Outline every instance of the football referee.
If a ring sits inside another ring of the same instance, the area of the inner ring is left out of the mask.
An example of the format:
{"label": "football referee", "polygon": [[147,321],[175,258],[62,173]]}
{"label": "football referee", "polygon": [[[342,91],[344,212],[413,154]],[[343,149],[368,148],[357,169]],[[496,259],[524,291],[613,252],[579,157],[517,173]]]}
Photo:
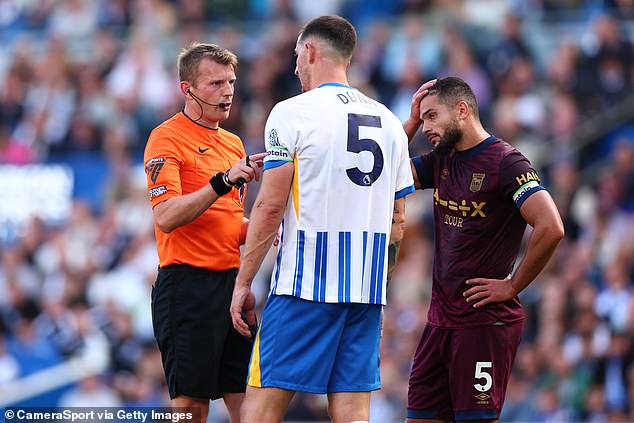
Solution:
{"label": "football referee", "polygon": [[196,43],[182,51],[178,58],[180,90],[185,99],[184,109],[155,128],[148,139],[144,156],[149,195],[153,211],[160,268],[152,290],[152,316],[154,332],[160,351],[169,392],[174,407],[201,408],[201,422],[206,422],[210,400],[223,398],[233,423],[239,422],[239,411],[243,397],[252,341],[238,334],[232,325],[229,309],[240,256],[239,248],[248,223],[243,217],[246,183],[258,178],[265,153],[247,156],[239,137],[218,126],[229,117],[236,78],[237,58],[233,53],[216,45]]}

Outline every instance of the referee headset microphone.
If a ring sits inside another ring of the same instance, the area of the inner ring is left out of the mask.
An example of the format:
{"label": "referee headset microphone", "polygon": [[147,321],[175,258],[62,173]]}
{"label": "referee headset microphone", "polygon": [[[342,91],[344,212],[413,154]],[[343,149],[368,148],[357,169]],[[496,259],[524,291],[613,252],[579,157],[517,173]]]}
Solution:
{"label": "referee headset microphone", "polygon": [[[203,115],[202,111],[203,107],[202,108],[201,102],[207,105],[218,107],[228,107],[231,103],[221,103],[215,104],[207,102],[193,93],[190,88],[187,88],[186,92],[196,101],[199,106],[201,110],[201,115],[196,121],[201,119]],[[233,185],[239,189],[246,183],[245,179],[239,178]],[[250,167],[249,158],[247,154],[246,159],[246,165]]]}
{"label": "referee headset microphone", "polygon": [[201,102],[207,105],[218,107],[226,107],[230,106],[231,103],[219,103],[215,104],[204,101],[204,100],[193,93],[189,87],[186,91],[186,92],[191,95],[194,100],[198,102],[198,103],[202,110],[202,106],[200,105],[200,101]]}

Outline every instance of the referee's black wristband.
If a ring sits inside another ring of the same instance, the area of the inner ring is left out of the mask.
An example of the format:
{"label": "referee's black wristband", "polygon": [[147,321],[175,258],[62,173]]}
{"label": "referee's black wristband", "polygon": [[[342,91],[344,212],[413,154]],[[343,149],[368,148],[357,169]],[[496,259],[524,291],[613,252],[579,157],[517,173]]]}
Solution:
{"label": "referee's black wristband", "polygon": [[224,181],[224,172],[219,172],[211,178],[210,178],[209,182],[213,190],[220,196],[222,196],[228,193],[232,190],[232,186],[227,186]]}

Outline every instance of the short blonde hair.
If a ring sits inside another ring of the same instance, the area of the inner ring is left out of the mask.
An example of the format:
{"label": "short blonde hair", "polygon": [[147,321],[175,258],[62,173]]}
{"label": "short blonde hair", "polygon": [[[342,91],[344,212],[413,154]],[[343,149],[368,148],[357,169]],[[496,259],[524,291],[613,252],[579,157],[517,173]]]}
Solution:
{"label": "short blonde hair", "polygon": [[222,65],[232,65],[234,72],[237,72],[238,58],[234,53],[215,44],[195,42],[186,48],[183,48],[178,56],[177,63],[180,81],[186,81],[194,83],[197,76],[198,67],[201,61],[206,58],[210,59],[215,62]]}

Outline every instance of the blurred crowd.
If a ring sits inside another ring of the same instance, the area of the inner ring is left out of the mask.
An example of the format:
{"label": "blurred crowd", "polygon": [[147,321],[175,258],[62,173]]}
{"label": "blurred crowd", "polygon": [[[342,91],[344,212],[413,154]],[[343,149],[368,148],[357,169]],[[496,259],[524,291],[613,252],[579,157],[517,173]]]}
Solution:
{"label": "blurred crowd", "polygon": [[[62,163],[73,168],[76,183],[71,212],[63,222],[49,222],[37,216],[27,219],[17,232],[0,232],[0,402],[16,381],[81,357],[85,371],[72,384],[49,380],[50,388],[19,397],[11,404],[77,406],[161,406],[169,402],[151,325],[150,292],[158,262],[142,161],[143,147],[152,127],[183,108],[174,62],[180,48],[195,40],[217,43],[238,53],[240,64],[230,119],[221,126],[240,135],[249,154],[264,150],[263,126],[272,105],[301,91],[294,73],[293,49],[303,21],[322,14],[343,14],[358,27],[359,41],[349,74],[351,85],[384,103],[403,120],[409,115],[411,96],[422,82],[440,76],[460,76],[474,88],[485,128],[522,150],[532,161],[560,209],[567,235],[547,269],[520,296],[526,312],[525,333],[510,381],[502,422],[634,422],[634,1],[476,0],[467,1],[445,0],[12,0],[0,2],[0,178],[2,166]],[[399,261],[388,296],[381,359],[382,390],[372,395],[372,423],[403,422],[410,364],[425,320],[431,287],[432,218],[430,193],[418,192],[407,198],[408,226]],[[288,420],[327,421],[323,396],[297,395],[288,413]],[[260,307],[267,295],[270,259],[256,280]],[[429,150],[428,142],[419,133],[410,146],[411,156]],[[228,422],[221,404],[213,404],[209,418],[214,422]],[[258,186],[252,183],[247,202],[247,216]]]}

